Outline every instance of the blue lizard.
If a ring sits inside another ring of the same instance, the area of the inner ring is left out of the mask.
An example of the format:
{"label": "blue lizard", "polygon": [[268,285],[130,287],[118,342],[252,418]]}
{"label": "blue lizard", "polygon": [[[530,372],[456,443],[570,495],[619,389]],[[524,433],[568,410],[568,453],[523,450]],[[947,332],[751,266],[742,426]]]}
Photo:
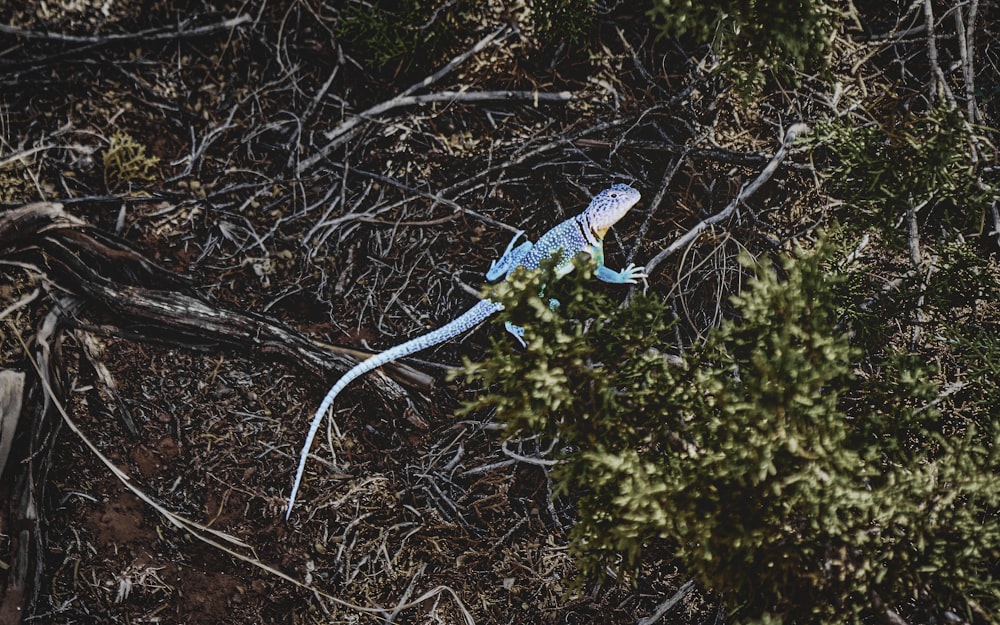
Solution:
{"label": "blue lizard", "polygon": [[[609,283],[632,283],[647,277],[644,268],[631,264],[622,271],[614,271],[604,265],[603,241],[607,231],[629,211],[640,199],[640,193],[626,184],[615,184],[595,196],[584,212],[559,224],[547,232],[535,244],[525,241],[514,247],[524,231],[516,233],[500,259],[492,263],[485,276],[490,283],[505,279],[520,265],[528,269],[538,268],[541,261],[558,251],[562,252],[562,259],[556,270],[557,277],[564,275],[573,269],[570,259],[579,252],[590,254],[597,263],[596,278]],[[309,450],[324,416],[339,393],[351,382],[362,375],[390,362],[446,341],[471,329],[504,307],[500,304],[489,299],[482,299],[467,311],[442,327],[398,345],[362,361],[347,372],[332,386],[315,412],[301,453],[285,517],[289,518],[302,479]],[[523,329],[508,322],[507,329],[523,344]]]}

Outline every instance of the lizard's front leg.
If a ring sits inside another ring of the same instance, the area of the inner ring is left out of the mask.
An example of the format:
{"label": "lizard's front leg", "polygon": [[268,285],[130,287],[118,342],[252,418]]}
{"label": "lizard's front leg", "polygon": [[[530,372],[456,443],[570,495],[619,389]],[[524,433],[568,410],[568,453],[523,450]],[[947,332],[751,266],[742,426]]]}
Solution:
{"label": "lizard's front leg", "polygon": [[518,239],[524,235],[524,231],[517,231],[499,260],[492,261],[491,265],[486,274],[486,278],[488,282],[494,282],[508,275],[514,268],[518,266],[526,254],[532,249],[533,245],[530,241],[525,241],[515,248],[514,246]]}
{"label": "lizard's front leg", "polygon": [[638,267],[631,263],[624,269],[620,271],[616,271],[609,268],[605,265],[603,245],[598,244],[587,250],[596,262],[597,266],[595,276],[599,279],[605,282],[617,284],[633,284],[640,280],[648,277],[644,267],[640,266]]}
{"label": "lizard's front leg", "polygon": [[620,271],[614,271],[601,263],[597,268],[595,275],[599,279],[606,282],[620,284],[628,283],[633,284],[640,280],[648,277],[644,267],[632,264]]}

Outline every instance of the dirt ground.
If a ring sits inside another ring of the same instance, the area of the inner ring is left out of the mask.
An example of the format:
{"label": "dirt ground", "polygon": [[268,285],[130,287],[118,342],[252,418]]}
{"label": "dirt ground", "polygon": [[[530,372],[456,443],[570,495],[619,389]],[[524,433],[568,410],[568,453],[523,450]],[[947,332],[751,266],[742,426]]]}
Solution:
{"label": "dirt ground", "polygon": [[[643,263],[693,223],[723,207],[778,147],[782,128],[805,116],[804,104],[786,93],[760,100],[746,120],[686,51],[652,33],[641,9],[620,6],[598,16],[585,46],[535,37],[526,12],[488,3],[471,12],[480,25],[420,57],[372,68],[366,48],[336,35],[345,7],[319,2],[9,1],[0,7],[1,46],[3,154],[19,154],[0,168],[0,200],[6,208],[41,200],[62,202],[65,212],[185,280],[169,289],[130,273],[130,263],[90,263],[90,270],[118,284],[187,293],[221,310],[259,316],[317,341],[363,350],[381,350],[446,322],[473,303],[485,271],[518,228],[534,237],[584,207],[591,195],[613,182],[631,182],[644,194],[643,204],[608,237],[608,265]],[[388,394],[365,379],[344,392],[312,452],[298,505],[287,522],[283,511],[308,421],[340,367],[324,368],[217,334],[181,335],[144,317],[112,308],[68,278],[43,243],[27,247],[0,271],[0,310],[40,289],[0,330],[0,363],[27,372],[46,318],[58,326],[51,339],[67,417],[52,411],[39,439],[48,475],[37,476],[44,551],[30,616],[5,614],[10,623],[634,623],[650,615],[688,581],[664,545],[651,545],[647,566],[635,580],[579,580],[567,543],[574,502],[552,498],[544,469],[506,456],[490,414],[456,421],[453,410],[478,389],[444,381],[444,370],[482,355],[491,337],[506,340],[492,325],[406,361],[438,382]],[[714,234],[653,276],[648,287],[676,299],[692,336],[715,320],[717,302],[733,277],[706,269],[721,258],[732,265],[743,246],[780,244],[817,223],[807,174],[792,169],[775,178],[738,240]],[[717,623],[724,613],[715,597],[696,588],[659,618],[658,623]],[[456,96],[457,91],[508,92],[479,102]],[[538,445],[530,440],[509,444],[519,455],[537,455]],[[1,527],[5,550],[16,545],[18,527]],[[424,87],[406,88],[447,69]],[[450,65],[479,41],[482,48]],[[627,290],[600,285],[623,299]]]}

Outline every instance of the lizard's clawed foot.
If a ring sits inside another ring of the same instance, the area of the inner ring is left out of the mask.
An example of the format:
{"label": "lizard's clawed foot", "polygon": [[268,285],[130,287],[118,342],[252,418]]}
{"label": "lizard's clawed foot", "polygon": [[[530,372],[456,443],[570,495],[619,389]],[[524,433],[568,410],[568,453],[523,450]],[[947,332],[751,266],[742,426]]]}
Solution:
{"label": "lizard's clawed foot", "polygon": [[623,283],[635,284],[640,280],[644,280],[648,278],[648,274],[647,274],[644,266],[637,266],[631,264],[620,272],[619,272],[622,278]]}
{"label": "lizard's clawed foot", "polygon": [[638,267],[631,263],[629,266],[620,271],[615,271],[602,265],[597,268],[596,277],[601,280],[606,282],[618,284],[634,284],[648,277],[645,271],[645,267]]}

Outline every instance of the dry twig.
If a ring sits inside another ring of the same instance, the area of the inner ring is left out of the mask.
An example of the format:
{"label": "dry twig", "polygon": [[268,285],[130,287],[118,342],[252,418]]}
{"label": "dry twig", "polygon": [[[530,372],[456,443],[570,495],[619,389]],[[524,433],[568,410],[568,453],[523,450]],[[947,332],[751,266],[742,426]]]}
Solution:
{"label": "dry twig", "polygon": [[772,177],[781,163],[787,156],[796,138],[809,130],[805,124],[795,124],[786,131],[781,146],[761,173],[752,181],[743,185],[735,198],[721,211],[701,221],[650,260],[646,265],[647,273],[652,274],[659,265],[670,256],[694,241],[707,229],[730,218],[734,214],[740,203],[757,191],[764,183]]}
{"label": "dry twig", "polygon": [[[86,226],[83,222],[64,212],[60,204],[40,203],[0,214],[0,245],[6,245],[6,258],[43,251],[47,265],[55,270],[47,277],[66,291],[83,296],[100,309],[114,311],[117,325],[140,323],[148,327],[145,340],[156,339],[189,347],[222,346],[259,353],[278,354],[318,372],[341,371],[353,366],[357,350],[337,348],[317,342],[276,321],[260,315],[223,309],[187,293],[188,281],[156,265],[120,241]],[[402,390],[387,379],[376,376],[371,380],[383,396],[391,400],[403,398]],[[407,367],[391,374],[399,379],[427,386],[431,379]],[[139,339],[133,331],[122,329],[121,334]],[[107,332],[116,326],[103,325],[102,330]]]}
{"label": "dry twig", "polygon": [[77,35],[44,31],[37,31],[0,23],[0,33],[26,39],[78,44],[103,45],[134,42],[143,43],[154,41],[169,41],[203,36],[222,30],[232,30],[252,21],[252,16],[242,14],[217,23],[193,27],[188,27],[189,23],[182,23],[178,28],[153,28],[131,33],[115,33],[103,35]]}
{"label": "dry twig", "polygon": [[669,598],[659,605],[652,615],[639,620],[637,625],[654,625],[669,611],[689,594],[694,588],[694,581],[690,580],[685,583]]}

